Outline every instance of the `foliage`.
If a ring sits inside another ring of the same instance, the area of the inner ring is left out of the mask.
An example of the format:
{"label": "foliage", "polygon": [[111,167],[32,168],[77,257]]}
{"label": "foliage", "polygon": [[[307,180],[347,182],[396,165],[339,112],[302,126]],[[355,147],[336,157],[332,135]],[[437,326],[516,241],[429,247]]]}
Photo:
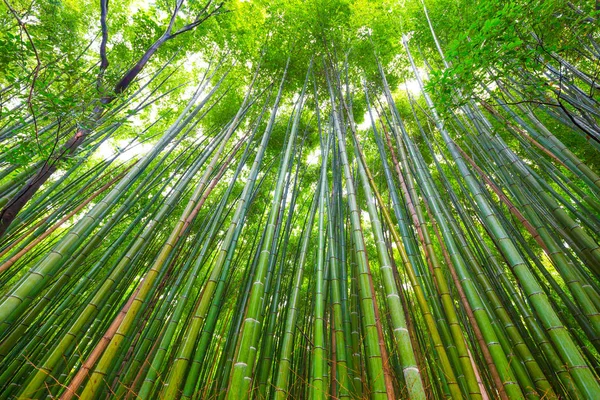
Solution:
{"label": "foliage", "polygon": [[[600,390],[597,372],[600,364],[600,139],[598,6],[551,0],[516,1],[418,0],[227,0],[223,2],[176,0],[101,2],[59,0],[5,0],[0,7],[0,131],[0,397],[15,398],[257,398],[411,398],[593,399]],[[107,5],[106,64],[102,63],[101,5]]]}

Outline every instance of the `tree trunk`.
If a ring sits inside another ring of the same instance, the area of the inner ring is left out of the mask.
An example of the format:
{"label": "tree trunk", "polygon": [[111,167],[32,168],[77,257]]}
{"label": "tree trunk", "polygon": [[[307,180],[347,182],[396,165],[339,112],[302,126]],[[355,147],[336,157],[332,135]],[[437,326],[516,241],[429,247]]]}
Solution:
{"label": "tree trunk", "polygon": [[3,209],[0,215],[0,236],[1,238],[12,223],[19,212],[36,193],[39,188],[48,180],[57,169],[57,164],[61,161],[74,154],[89,132],[88,130],[78,129],[76,133],[63,147],[60,153],[51,161],[45,162],[37,172]]}

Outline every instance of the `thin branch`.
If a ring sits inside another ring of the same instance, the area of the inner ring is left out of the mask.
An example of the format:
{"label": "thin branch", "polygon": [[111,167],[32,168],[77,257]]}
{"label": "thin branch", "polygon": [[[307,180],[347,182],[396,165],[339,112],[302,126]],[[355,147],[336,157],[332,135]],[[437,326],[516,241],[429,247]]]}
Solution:
{"label": "thin branch", "polygon": [[21,30],[25,33],[34,53],[36,60],[36,65],[32,73],[33,75],[27,100],[27,104],[32,116],[33,120],[36,138],[37,146],[41,149],[39,141],[37,121],[34,110],[32,104],[32,99],[35,87],[39,72],[41,68],[41,61],[36,47],[26,27],[26,25],[21,19],[16,12],[8,2],[7,0],[2,0],[16,20]]}
{"label": "thin branch", "polygon": [[164,36],[168,37],[171,33],[177,16],[180,9],[183,3],[183,0],[176,0],[176,5],[173,11],[170,19],[169,24],[163,35]]}
{"label": "thin branch", "polygon": [[221,9],[225,2],[221,2],[214,10],[200,18],[201,15],[205,14],[212,1],[209,1],[200,13],[195,21],[183,27],[174,33],[170,35],[169,40],[181,34],[193,29],[201,24],[211,17],[222,14],[228,12],[228,10],[221,10]]}

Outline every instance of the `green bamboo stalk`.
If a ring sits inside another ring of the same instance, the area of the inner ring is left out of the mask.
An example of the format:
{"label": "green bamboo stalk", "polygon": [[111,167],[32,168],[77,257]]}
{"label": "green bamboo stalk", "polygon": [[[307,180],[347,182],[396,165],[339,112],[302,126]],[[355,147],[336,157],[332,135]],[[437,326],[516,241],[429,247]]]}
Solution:
{"label": "green bamboo stalk", "polygon": [[336,103],[336,99],[328,74],[326,74],[331,101],[334,129],[337,139],[340,158],[346,180],[346,194],[350,210],[350,217],[357,260],[359,295],[359,304],[361,312],[361,324],[365,335],[366,362],[369,384],[372,398],[377,399],[387,398],[387,391],[384,378],[384,368],[380,345],[380,341],[375,314],[375,307],[374,294],[371,289],[370,280],[370,273],[367,262],[355,190],[346,150],[345,140],[342,134]]}
{"label": "green bamboo stalk", "polygon": [[440,132],[458,167],[484,216],[484,222],[489,225],[491,232],[495,235],[499,245],[507,257],[530,299],[562,358],[571,368],[571,374],[579,388],[585,396],[593,396],[593,393],[600,391],[600,386],[592,374],[581,354],[548,301],[545,295],[528,269],[511,241],[507,240],[508,236],[490,207],[488,202],[481,194],[481,190],[466,166],[439,117],[428,94],[423,90],[423,84],[409,52],[406,36],[403,42],[412,65],[415,76],[419,82],[426,100]]}
{"label": "green bamboo stalk", "polygon": [[227,398],[247,398],[250,394],[250,385],[256,353],[256,349],[260,334],[260,327],[262,323],[262,299],[264,295],[264,286],[272,243],[274,238],[275,224],[283,190],[283,181],[287,172],[292,149],[297,134],[300,117],[304,101],[304,95],[309,75],[312,65],[308,72],[307,77],[296,108],[296,115],[282,162],[280,166],[271,209],[268,220],[265,240],[262,248],[249,298],[244,322],[240,334],[240,341],[233,368]]}

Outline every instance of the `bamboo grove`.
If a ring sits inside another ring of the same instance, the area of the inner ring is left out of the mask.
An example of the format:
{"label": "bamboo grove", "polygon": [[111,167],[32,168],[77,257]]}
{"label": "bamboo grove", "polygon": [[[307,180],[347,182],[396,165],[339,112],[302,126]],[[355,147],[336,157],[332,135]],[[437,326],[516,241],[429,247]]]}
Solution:
{"label": "bamboo grove", "polygon": [[[8,37],[28,45],[31,69],[1,81],[0,153],[0,398],[245,399],[597,399],[600,395],[600,130],[598,7],[539,1],[529,14],[502,4],[477,27],[482,36],[445,32],[442,9],[452,2],[384,2],[366,7],[375,15],[357,34],[347,35],[335,14],[355,6],[353,2],[232,2],[195,4],[176,0],[147,48],[117,71],[117,46],[110,45],[112,2],[100,0],[100,30],[88,47],[70,55],[63,70],[51,74],[53,64],[45,65],[19,8],[6,1],[2,10],[22,35]],[[248,32],[230,21],[251,20],[248,7],[261,7],[272,23],[256,29],[253,54],[248,56]],[[561,28],[562,49],[534,28],[541,22]],[[192,65],[185,47],[197,40],[202,48]],[[517,36],[511,43],[501,38],[510,31]],[[274,21],[301,21],[295,27]],[[382,40],[382,29],[395,35]],[[222,41],[215,31],[232,36]]]}

